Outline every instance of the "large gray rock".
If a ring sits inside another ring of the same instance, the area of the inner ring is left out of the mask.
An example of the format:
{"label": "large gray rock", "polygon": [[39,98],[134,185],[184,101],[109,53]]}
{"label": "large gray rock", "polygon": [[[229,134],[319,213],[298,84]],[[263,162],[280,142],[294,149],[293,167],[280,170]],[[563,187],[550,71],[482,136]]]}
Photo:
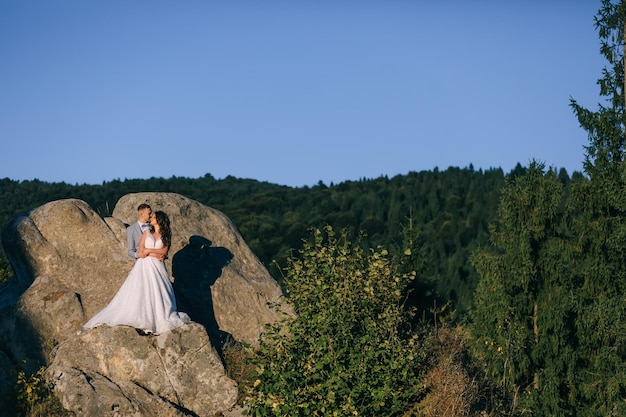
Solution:
{"label": "large gray rock", "polygon": [[80,416],[102,416],[109,415],[132,416],[183,416],[191,413],[201,416],[218,414],[232,407],[237,398],[237,385],[226,376],[220,358],[210,342],[206,333],[200,324],[191,323],[157,336],[140,336],[134,329],[124,326],[111,327],[101,326],[86,333],[77,338],[69,339],[58,346],[54,354],[55,358],[47,371],[65,408]]}
{"label": "large gray rock", "polygon": [[[233,223],[222,213],[183,196],[171,193],[138,193],[124,196],[116,204],[112,216],[102,219],[84,201],[73,199],[53,201],[15,218],[2,233],[2,246],[16,273],[15,280],[0,290],[0,350],[31,374],[43,365],[49,366],[47,374],[55,384],[55,391],[66,408],[80,415],[216,415],[232,406],[236,400],[236,386],[226,375],[218,355],[223,344],[228,338],[256,346],[265,324],[279,320],[277,313],[267,304],[281,302],[281,289],[246,244]],[[77,336],[82,324],[108,303],[124,281],[134,262],[126,253],[126,226],[136,221],[136,207],[143,202],[148,202],[154,210],[162,210],[170,216],[173,239],[166,265],[173,281],[180,310],[188,313],[194,322],[157,337],[140,336],[133,328],[102,326]]]}
{"label": "large gray rock", "polygon": [[282,294],[281,289],[257,257],[249,248],[234,224],[222,213],[178,194],[168,193],[137,193],[125,195],[117,203],[111,216],[128,224],[136,221],[138,205],[144,202],[150,204],[153,210],[161,210],[168,214],[171,222],[172,242],[169,259],[165,261],[174,279],[174,284],[180,309],[189,313],[193,320],[205,324],[213,335],[213,326],[217,324],[219,332],[230,334],[235,340],[257,345],[259,336],[265,325],[277,319],[276,312],[268,307],[268,303],[278,303]]}

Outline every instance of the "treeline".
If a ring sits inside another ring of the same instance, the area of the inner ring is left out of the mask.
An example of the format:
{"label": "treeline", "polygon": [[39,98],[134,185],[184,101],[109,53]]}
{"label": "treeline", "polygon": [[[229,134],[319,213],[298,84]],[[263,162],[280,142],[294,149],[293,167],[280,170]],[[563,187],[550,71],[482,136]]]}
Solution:
{"label": "treeline", "polygon": [[[298,250],[312,227],[320,228],[327,224],[338,230],[347,228],[354,237],[362,230],[366,235],[362,242],[372,248],[379,246],[392,248],[402,244],[403,230],[410,222],[421,234],[429,260],[425,273],[420,282],[422,302],[432,302],[436,298],[441,304],[450,300],[460,314],[466,311],[471,302],[478,276],[468,259],[473,250],[489,243],[488,224],[494,220],[506,174],[500,169],[476,170],[471,166],[464,168],[451,167],[444,171],[437,170],[414,172],[389,178],[383,177],[325,185],[321,183],[312,187],[289,187],[254,180],[231,177],[216,179],[209,174],[195,179],[179,177],[106,181],[99,185],[75,185],[37,181],[16,181],[7,178],[0,180],[0,224],[3,229],[14,216],[50,201],[67,198],[76,198],[86,201],[101,217],[110,216],[118,199],[129,192],[172,192],[180,194],[223,212],[237,225],[247,243],[279,282],[281,278],[280,269],[292,250]],[[558,174],[565,187],[571,179],[563,168]],[[526,170],[519,164],[508,176],[522,175]]]}

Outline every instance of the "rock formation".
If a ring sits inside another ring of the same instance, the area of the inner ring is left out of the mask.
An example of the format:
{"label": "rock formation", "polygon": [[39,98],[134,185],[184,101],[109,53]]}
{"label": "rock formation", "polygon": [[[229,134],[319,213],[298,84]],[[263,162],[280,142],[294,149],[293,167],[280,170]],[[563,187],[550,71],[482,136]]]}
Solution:
{"label": "rock formation", "polygon": [[[246,244],[233,223],[222,213],[180,195],[171,193],[138,193],[124,196],[117,203],[110,218],[101,219],[84,201],[73,199],[53,201],[15,218],[2,232],[2,246],[16,273],[16,277],[0,290],[0,365],[0,381],[15,377],[6,371],[6,363],[21,363],[27,373],[32,373],[42,366],[48,366],[47,375],[64,407],[81,416],[106,415],[142,416],[217,415],[233,406],[237,397],[236,383],[226,376],[219,354],[223,344],[232,341],[256,345],[265,324],[280,318],[268,304],[280,302],[282,294],[280,288]],[[143,202],[167,213],[171,219],[172,243],[166,265],[174,284],[179,310],[187,312],[194,322],[159,336],[141,336],[133,328],[100,326],[78,336],[81,325],[109,302],[126,277],[134,262],[126,253],[126,226],[136,221],[136,207]]]}

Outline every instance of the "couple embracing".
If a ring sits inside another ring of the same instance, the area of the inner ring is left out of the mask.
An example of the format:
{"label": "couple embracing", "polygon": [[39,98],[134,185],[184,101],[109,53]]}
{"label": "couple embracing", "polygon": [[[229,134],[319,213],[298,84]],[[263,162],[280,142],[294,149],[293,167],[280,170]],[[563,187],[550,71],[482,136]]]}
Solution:
{"label": "couple embracing", "polygon": [[171,233],[169,217],[162,211],[153,212],[150,206],[144,203],[138,206],[138,221],[127,228],[128,255],[137,260],[125,281],[109,304],[105,307],[82,327],[86,330],[104,324],[111,326],[124,325],[135,327],[141,334],[160,334],[180,326],[191,320],[186,313],[177,311],[174,293],[164,262],[171,244]]}

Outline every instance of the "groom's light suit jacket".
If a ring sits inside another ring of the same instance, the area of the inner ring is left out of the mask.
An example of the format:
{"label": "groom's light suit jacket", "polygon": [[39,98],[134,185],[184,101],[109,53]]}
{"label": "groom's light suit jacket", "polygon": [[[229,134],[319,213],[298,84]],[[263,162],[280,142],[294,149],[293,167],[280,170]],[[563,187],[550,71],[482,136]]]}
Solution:
{"label": "groom's light suit jacket", "polygon": [[131,225],[126,229],[127,235],[127,246],[128,254],[131,258],[136,259],[136,254],[139,248],[139,244],[142,236],[142,232],[140,224],[137,221]]}

